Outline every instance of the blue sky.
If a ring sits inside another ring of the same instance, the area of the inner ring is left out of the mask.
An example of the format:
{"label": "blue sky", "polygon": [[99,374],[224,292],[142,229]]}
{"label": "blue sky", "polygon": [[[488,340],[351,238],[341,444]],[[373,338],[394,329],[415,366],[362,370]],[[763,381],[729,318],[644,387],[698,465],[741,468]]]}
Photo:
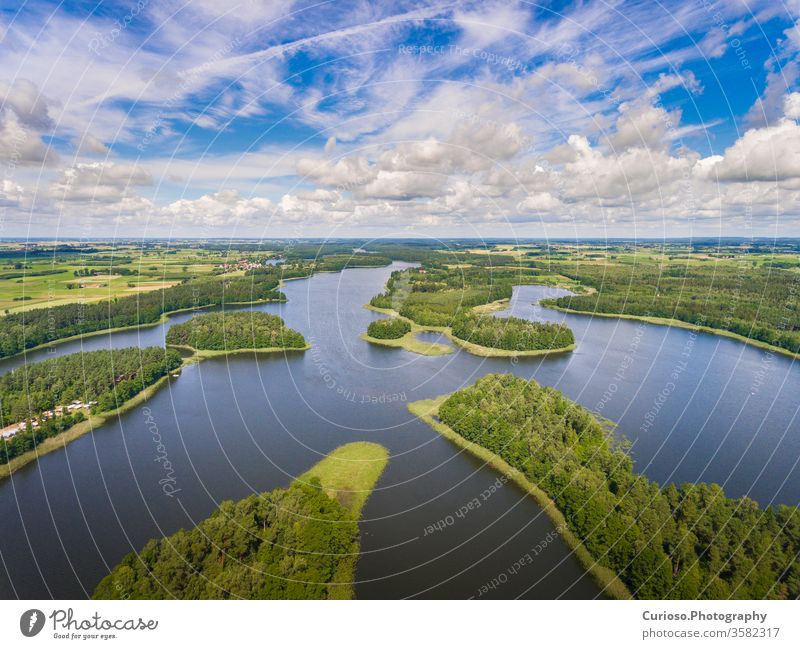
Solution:
{"label": "blue sky", "polygon": [[416,2],[166,1],[0,3],[0,213],[3,236],[484,236],[488,237],[707,236],[797,236],[800,175],[800,95],[797,91],[800,2]]}

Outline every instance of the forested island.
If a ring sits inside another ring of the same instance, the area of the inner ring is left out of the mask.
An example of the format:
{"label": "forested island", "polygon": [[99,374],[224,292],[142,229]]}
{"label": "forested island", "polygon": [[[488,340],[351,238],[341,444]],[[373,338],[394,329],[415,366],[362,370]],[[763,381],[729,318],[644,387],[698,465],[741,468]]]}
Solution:
{"label": "forested island", "polygon": [[89,417],[118,409],[181,365],[183,360],[176,351],[156,347],[101,350],[67,355],[28,365],[0,376],[0,426],[3,430],[3,438],[0,442],[0,475],[7,475],[10,471],[9,463],[13,463],[15,469],[52,447],[40,447],[45,442],[71,430]]}
{"label": "forested island", "polygon": [[388,451],[379,444],[356,442],[340,447],[285,489],[253,495],[237,502],[226,501],[209,517],[190,530],[182,530],[164,539],[150,541],[141,552],[128,554],[96,588],[94,599],[352,599],[356,563],[360,547],[358,522],[362,508],[388,462]]}
{"label": "forested island", "polygon": [[411,331],[411,326],[408,321],[397,318],[391,318],[373,321],[369,324],[367,332],[368,336],[378,339],[396,339],[400,338]]}
{"label": "forested island", "polygon": [[234,351],[239,350],[272,351],[295,349],[307,349],[309,346],[302,334],[285,326],[283,320],[278,316],[257,311],[240,311],[212,313],[197,316],[184,323],[171,326],[166,336],[166,344],[176,346],[187,347],[197,351]]}
{"label": "forested island", "polygon": [[[660,486],[634,471],[630,457],[595,416],[554,389],[510,375],[489,375],[437,403],[420,401],[412,411],[427,418],[434,426],[445,426],[445,432],[482,447],[524,475],[533,493],[553,502],[558,512],[548,511],[548,502],[540,502],[554,519],[562,518],[579,549],[589,553],[583,559],[588,568],[595,562],[617,574],[635,597],[645,599],[796,599],[800,594],[800,511],[795,507],[783,506],[761,509],[749,498],[730,499],[717,484],[691,484]],[[616,588],[616,596],[626,596]]]}
{"label": "forested island", "polygon": [[[368,307],[397,317],[397,321],[406,320],[414,331],[440,331],[471,353],[484,356],[505,356],[528,355],[568,351],[576,347],[573,332],[564,325],[534,322],[513,317],[498,317],[477,313],[477,309],[489,309],[510,299],[514,285],[542,282],[539,271],[519,268],[511,269],[460,265],[455,267],[430,263],[422,267],[393,272],[387,283],[385,292],[372,298]],[[367,335],[375,342],[399,336],[376,336],[368,331]],[[410,351],[419,351],[409,344],[402,346]],[[400,325],[391,325],[390,332]],[[390,325],[376,325],[384,329]]]}

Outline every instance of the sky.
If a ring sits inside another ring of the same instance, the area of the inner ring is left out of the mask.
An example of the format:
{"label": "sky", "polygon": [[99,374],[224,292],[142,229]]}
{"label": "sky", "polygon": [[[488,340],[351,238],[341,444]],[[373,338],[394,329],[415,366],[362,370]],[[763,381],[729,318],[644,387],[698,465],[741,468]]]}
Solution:
{"label": "sky", "polygon": [[119,2],[0,2],[0,238],[187,237],[376,237],[594,238],[615,237],[800,236],[800,67],[800,0],[587,2],[271,0],[123,0]]}

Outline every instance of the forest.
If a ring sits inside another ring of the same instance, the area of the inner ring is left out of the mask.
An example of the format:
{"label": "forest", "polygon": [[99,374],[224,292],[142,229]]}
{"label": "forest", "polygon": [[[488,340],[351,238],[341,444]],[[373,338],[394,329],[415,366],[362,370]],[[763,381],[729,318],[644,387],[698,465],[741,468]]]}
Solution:
{"label": "forest", "polygon": [[800,594],[800,511],[795,507],[783,506],[761,509],[751,498],[728,499],[717,484],[691,484],[660,486],[634,471],[624,447],[613,442],[611,433],[589,412],[554,389],[510,375],[485,376],[472,386],[452,394],[439,409],[438,418],[461,436],[492,451],[521,472],[551,498],[595,560],[617,573],[638,599],[796,599]]}
{"label": "forest", "polygon": [[141,552],[128,554],[112,572],[100,582],[94,594],[94,599],[325,599],[331,597],[331,587],[358,539],[357,517],[322,490],[318,479],[304,483],[294,483],[291,487],[251,496],[235,503],[230,501],[223,502],[218,510],[192,530],[182,530],[164,539],[150,541]]}
{"label": "forest", "polygon": [[222,312],[199,315],[184,323],[171,326],[166,336],[166,344],[187,346],[200,350],[234,350],[238,349],[307,348],[307,343],[302,334],[285,326],[283,320],[279,316],[257,311],[238,311],[234,312]]}
{"label": "forest", "polygon": [[396,339],[400,338],[411,331],[411,325],[405,320],[397,318],[383,319],[371,322],[368,327],[367,331],[367,335],[373,338],[380,339]]}
{"label": "forest", "polygon": [[10,356],[34,347],[77,335],[121,327],[155,323],[167,312],[215,305],[267,301],[284,301],[286,296],[275,288],[283,276],[279,270],[253,277],[191,281],[159,290],[93,303],[72,303],[46,308],[39,308],[4,316],[0,330],[0,358]]}
{"label": "forest", "polygon": [[82,411],[52,417],[43,421],[35,428],[30,425],[30,418],[41,419],[41,414],[58,406],[65,406],[76,400],[86,403],[97,401],[91,408],[92,414],[115,409],[171,371],[181,366],[182,360],[177,352],[156,347],[90,351],[63,356],[24,366],[0,376],[0,425],[7,426],[24,421],[28,422],[27,430],[5,440],[0,445],[0,462],[4,463],[32,449],[42,440],[62,432],[85,418]]}
{"label": "forest", "polygon": [[598,290],[595,294],[565,297],[542,301],[543,306],[548,304],[585,312],[668,318],[727,331],[800,354],[800,304],[797,299],[800,274],[781,268],[779,262],[760,264],[758,257],[750,256],[731,261],[689,262],[669,261],[658,263],[648,259],[606,260],[601,262],[576,259],[569,262],[549,263],[548,268]]}
{"label": "forest", "polygon": [[453,319],[451,331],[453,335],[462,340],[485,347],[508,350],[526,351],[554,349],[564,349],[575,344],[574,335],[570,328],[564,325],[530,321],[514,317],[495,317],[462,311]]}

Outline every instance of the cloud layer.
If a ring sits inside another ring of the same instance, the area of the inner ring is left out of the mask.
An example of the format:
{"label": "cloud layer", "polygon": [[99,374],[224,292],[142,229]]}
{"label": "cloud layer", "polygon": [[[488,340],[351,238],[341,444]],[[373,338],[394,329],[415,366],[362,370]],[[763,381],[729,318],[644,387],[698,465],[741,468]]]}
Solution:
{"label": "cloud layer", "polygon": [[580,3],[557,12],[514,2],[305,3],[286,1],[229,7],[211,2],[105,5],[101,16],[34,1],[18,13],[0,14],[0,162],[4,170],[0,191],[4,236],[93,233],[120,236],[323,236],[352,235],[519,236],[800,235],[797,209],[800,180],[800,99],[796,58],[800,47],[795,16],[766,2],[707,4]]}

